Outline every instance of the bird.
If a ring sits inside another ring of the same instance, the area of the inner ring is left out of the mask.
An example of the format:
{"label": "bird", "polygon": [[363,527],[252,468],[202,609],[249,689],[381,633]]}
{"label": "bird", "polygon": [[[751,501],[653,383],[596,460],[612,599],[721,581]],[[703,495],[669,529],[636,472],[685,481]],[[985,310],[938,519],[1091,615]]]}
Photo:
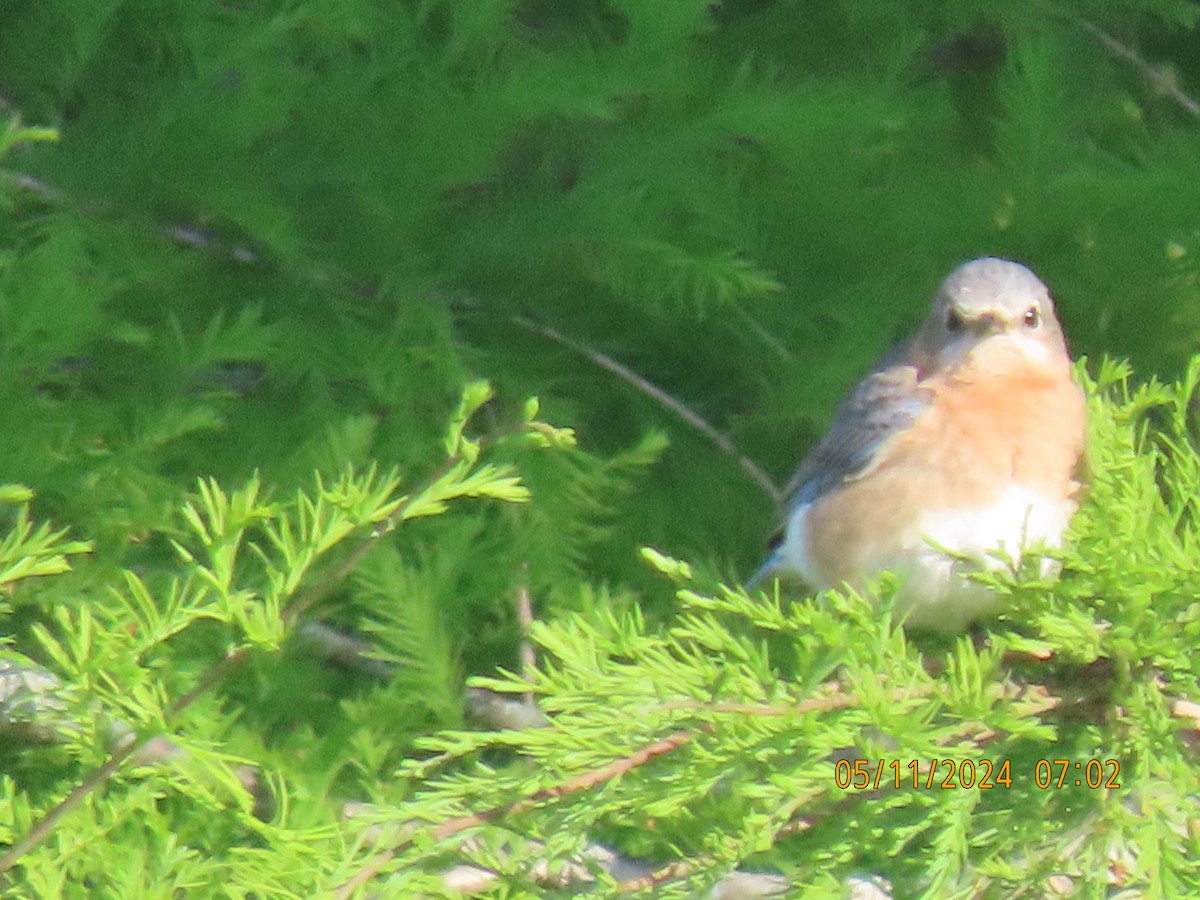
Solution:
{"label": "bird", "polygon": [[[1086,398],[1072,374],[1072,362],[1049,290],[1028,266],[989,256],[963,263],[943,279],[921,328],[878,361],[842,401],[826,434],[803,460],[785,492],[785,520],[767,558],[749,584],[759,583],[767,576],[800,581],[815,591],[843,587],[861,589],[884,572],[895,573],[897,586],[893,609],[908,627],[948,633],[965,631],[973,621],[998,613],[1001,601],[994,591],[966,576],[971,571],[999,569],[1040,548],[1059,548],[1078,505],[1086,463]],[[1038,570],[1047,578],[1056,576],[1058,563],[1042,555]]]}

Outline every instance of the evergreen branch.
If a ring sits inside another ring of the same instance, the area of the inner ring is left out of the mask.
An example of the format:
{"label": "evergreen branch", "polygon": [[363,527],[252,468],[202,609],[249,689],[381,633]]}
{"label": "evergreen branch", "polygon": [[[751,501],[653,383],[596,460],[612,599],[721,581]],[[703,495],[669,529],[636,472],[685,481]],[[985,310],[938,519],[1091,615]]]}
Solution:
{"label": "evergreen branch", "polygon": [[[745,474],[779,507],[784,494],[767,473],[752,460],[742,454],[728,436],[718,430],[690,407],[644,377],[607,355],[570,338],[553,328],[536,322],[527,316],[518,315],[510,318],[513,323],[565,347],[611,373],[654,400],[698,432],[720,451],[734,459]],[[157,231],[172,241],[200,251],[221,251],[229,259],[241,264],[259,262],[258,257],[244,245],[228,247],[218,242],[214,235],[202,229],[180,225],[158,224]],[[17,185],[48,200],[65,200],[64,195],[52,186],[32,176],[14,175]],[[751,322],[757,335],[777,354],[786,359],[790,358],[788,351],[763,328],[743,314],[743,318]]]}
{"label": "evergreen branch", "polygon": [[130,741],[115,751],[105,763],[80,783],[40,819],[33,826],[24,836],[14,842],[0,860],[0,888],[8,881],[6,874],[25,854],[38,846],[49,837],[60,820],[80,805],[87,796],[108,782],[116,773],[125,761],[148,742],[149,738]]}
{"label": "evergreen branch", "polygon": [[421,489],[410,493],[385,520],[375,525],[363,540],[349,554],[346,559],[321,581],[299,594],[283,612],[285,623],[293,624],[309,609],[327,598],[361,563],[382,538],[393,531],[417,502],[424,499],[423,494],[433,485],[450,473],[462,460],[460,453],[450,454]]}
{"label": "evergreen branch", "polygon": [[1092,22],[1081,18],[1073,18],[1074,23],[1081,29],[1086,32],[1114,56],[1126,62],[1136,69],[1151,87],[1162,94],[1170,97],[1187,113],[1195,118],[1200,118],[1200,102],[1182,90],[1174,73],[1152,65],[1142,58],[1136,51],[1124,44]]}
{"label": "evergreen branch", "polygon": [[[37,821],[0,859],[0,885],[4,875],[25,855],[47,839],[61,820],[80,805],[86,797],[109,782],[128,759],[151,744],[159,735],[155,733],[144,733],[138,737],[131,736],[114,750],[107,761],[88,776]],[[392,532],[423,494],[453,470],[463,459],[460,451],[451,454],[422,488],[407,495],[383,521],[375,525],[366,539],[359,544],[339,566],[317,585],[296,595],[281,613],[285,625],[293,625],[304,610],[323,599],[352,572],[381,537]],[[230,651],[202,675],[193,687],[181,696],[166,710],[165,724],[169,725],[198,699],[224,680],[230,672],[248,660],[255,646],[247,644]]]}
{"label": "evergreen branch", "polygon": [[[3,876],[26,854],[47,839],[61,820],[81,804],[88,795],[102,787],[117,773],[126,760],[147,747],[158,735],[152,733],[130,738],[115,749],[105,763],[95,770],[36,822],[25,835],[18,839],[0,859],[0,885],[3,885]],[[247,645],[230,652],[220,661],[209,668],[193,688],[179,698],[168,710],[168,722],[179,715],[200,697],[226,677],[229,672],[247,659],[252,648]]]}
{"label": "evergreen branch", "polygon": [[[611,373],[654,400],[698,432],[720,451],[734,459],[745,474],[779,507],[785,494],[761,467],[740,452],[730,438],[718,430],[690,407],[644,377],[607,355],[570,338],[553,328],[536,322],[528,317],[519,315],[510,318],[513,323],[565,347]],[[157,226],[158,232],[170,240],[196,250],[222,252],[229,260],[242,264],[259,262],[258,256],[244,245],[226,246],[208,231],[198,228],[164,223]],[[33,176],[15,173],[12,177],[16,185],[47,200],[62,201],[67,200],[61,191]],[[751,324],[756,334],[778,355],[785,359],[791,359],[790,353],[762,327],[745,315],[743,310],[743,318]]]}
{"label": "evergreen branch", "polygon": [[[439,841],[505,816],[527,812],[546,800],[551,800],[582,791],[618,777],[658,757],[671,752],[693,740],[693,733],[680,731],[645,746],[631,754],[597,769],[570,778],[558,785],[541,789],[518,801],[446,821],[434,827],[430,835],[433,840]],[[415,838],[409,838],[370,860],[348,881],[338,887],[334,895],[337,900],[348,900],[357,890],[379,874],[386,865],[415,842]]]}
{"label": "evergreen branch", "polygon": [[[441,840],[508,815],[523,813],[545,801],[594,787],[687,744],[698,734],[715,732],[714,726],[705,725],[692,732],[678,731],[628,756],[507,805],[445,821],[429,831],[431,840]],[[594,880],[583,862],[599,863],[607,872],[640,867],[645,873],[619,882],[617,891],[636,894],[686,877],[716,861],[706,857],[677,861],[656,870],[596,845],[588,845],[583,859],[558,860],[553,882],[556,886]],[[860,698],[831,683],[827,694],[787,706],[674,701],[657,708],[773,717],[845,709],[857,705]],[[778,895],[786,885],[778,874],[735,870],[720,881],[721,886],[745,897]],[[335,896],[344,900],[382,871],[384,867],[417,841],[412,829],[403,842],[379,854],[339,888]],[[460,893],[474,893],[484,890],[498,879],[496,872],[469,865],[456,867],[445,874],[445,883]],[[1038,686],[1028,686],[1006,694],[1023,715],[1040,715],[1055,709],[1061,701]],[[1002,735],[979,722],[965,722],[963,727],[937,740],[938,746],[950,746],[965,740],[981,748]],[[811,829],[817,820],[836,814],[833,809],[814,814],[790,815],[774,832],[772,843],[787,835]],[[531,864],[525,875],[543,884],[551,884],[550,869],[543,860]],[[847,796],[838,807],[860,803],[889,791],[889,787],[872,790],[861,790]],[[793,799],[792,808],[797,810],[829,792],[824,788]],[[930,696],[931,690],[897,690],[893,693],[896,700]]]}
{"label": "evergreen branch", "polygon": [[[128,759],[148,747],[160,735],[149,733],[136,737],[131,737],[112,752],[108,760],[80,783],[65,797],[38,820],[23,837],[16,841],[0,860],[0,879],[26,854],[34,849],[50,836],[59,822],[82,803],[85,798],[112,779]],[[166,718],[168,724],[175,719],[198,699],[224,680],[230,672],[248,660],[253,649],[253,645],[245,645],[231,651],[203,674],[194,686],[171,705]]]}
{"label": "evergreen branch", "polygon": [[778,507],[782,503],[783,493],[769,476],[753,461],[741,454],[730,438],[718,430],[690,407],[641,375],[609,356],[564,335],[555,328],[540,323],[526,316],[517,315],[510,318],[517,326],[537,334],[570,350],[616,376],[642,393],[650,397],[702,435],[720,451],[734,459],[742,470]]}

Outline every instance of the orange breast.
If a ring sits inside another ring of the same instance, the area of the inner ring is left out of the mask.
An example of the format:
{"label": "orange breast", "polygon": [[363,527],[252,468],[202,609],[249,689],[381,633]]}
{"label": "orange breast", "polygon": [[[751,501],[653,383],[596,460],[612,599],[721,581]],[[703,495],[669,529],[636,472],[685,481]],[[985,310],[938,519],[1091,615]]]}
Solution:
{"label": "orange breast", "polygon": [[912,429],[893,438],[880,451],[879,459],[863,475],[814,502],[806,518],[807,552],[825,585],[859,581],[893,565],[898,558],[925,545],[916,524],[924,514],[991,506],[1014,483],[1057,501],[1071,496],[1078,488],[1076,476],[1085,443],[1085,404],[1082,392],[1071,378],[1066,359],[1035,365],[1018,349],[1000,345],[947,375],[930,377],[924,384],[933,392],[932,404]]}

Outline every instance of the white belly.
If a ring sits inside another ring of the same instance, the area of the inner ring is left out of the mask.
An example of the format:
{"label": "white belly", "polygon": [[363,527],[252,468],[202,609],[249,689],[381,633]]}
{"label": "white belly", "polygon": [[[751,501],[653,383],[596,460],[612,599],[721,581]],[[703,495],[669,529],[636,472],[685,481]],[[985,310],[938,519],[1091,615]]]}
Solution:
{"label": "white belly", "polygon": [[[1070,500],[1050,500],[1023,486],[1014,484],[991,507],[945,510],[922,517],[908,534],[897,535],[892,549],[878,559],[873,572],[862,572],[864,578],[889,570],[899,576],[901,585],[896,600],[896,610],[912,626],[947,632],[961,631],[976,618],[996,613],[1000,598],[986,587],[965,577],[965,573],[982,569],[993,571],[1019,564],[1023,553],[1030,548],[1058,548],[1077,504]],[[821,589],[835,586],[822,576],[808,551],[808,505],[797,508],[789,521],[784,542],[776,552],[774,567],[799,574],[810,586]],[[1041,564],[1042,577],[1053,577],[1058,563],[1045,558]]]}
{"label": "white belly", "polygon": [[[1027,549],[1059,547],[1076,505],[1072,500],[1051,500],[1020,485],[1012,485],[991,507],[944,511],[924,516],[917,528],[922,541],[893,565],[903,579],[896,606],[912,625],[942,631],[959,631],[976,618],[997,612],[1000,598],[984,586],[965,577],[964,573],[983,569],[994,571],[1018,565]],[[1057,561],[1043,557],[1040,564],[1041,576],[1048,579],[1057,573]]]}

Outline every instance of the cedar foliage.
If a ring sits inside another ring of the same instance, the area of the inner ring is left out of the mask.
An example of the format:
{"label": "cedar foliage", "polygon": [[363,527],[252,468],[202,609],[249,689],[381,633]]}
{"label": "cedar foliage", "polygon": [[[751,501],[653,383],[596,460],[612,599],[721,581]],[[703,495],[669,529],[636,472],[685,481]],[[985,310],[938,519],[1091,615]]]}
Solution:
{"label": "cedar foliage", "polygon": [[[883,875],[897,896],[1037,893],[1064,871],[1090,896],[1123,886],[1153,896],[1199,892],[1194,724],[1172,713],[1197,696],[1195,422],[1200,180],[1197,123],[1168,91],[1198,87],[1194,2],[801,3],[796,0],[524,0],[298,0],[286,3],[19,0],[0,9],[0,468],[3,661],[26,688],[5,695],[0,843],[10,844],[130,740],[167,732],[186,755],[127,762],[20,859],[5,888],[15,896],[313,895],[347,882],[389,845],[395,855],[373,887],[396,897],[444,891],[443,873],[466,853],[501,873],[499,895],[548,894],[529,874],[530,857],[571,858],[594,839],[657,865],[685,859],[690,868],[654,890],[689,897],[737,864],[778,871],[811,892],[842,890],[853,874]],[[1092,362],[1093,483],[1058,585],[1005,581],[1013,611],[980,643],[927,644],[907,637],[859,597],[798,602],[737,589],[774,524],[774,505],[729,457],[575,345],[620,361],[711,421],[780,483],[823,426],[846,385],[920,317],[936,281],[958,261],[987,253],[1028,260],[1053,288],[1075,350],[1121,358],[1166,380],[1135,388],[1122,365]],[[833,787],[833,751],[877,759],[1012,759],[1009,790],[842,792]],[[473,673],[508,691],[534,690],[557,727],[511,732],[464,730],[463,677]],[[313,660],[293,635],[306,615],[365,634],[394,667],[382,683]],[[1036,759],[1120,760],[1122,790],[1036,789]],[[688,740],[609,783],[524,808],[519,801],[681,732]],[[402,825],[506,808],[511,814],[439,842],[399,834]],[[517,679],[520,635],[513,598],[524,588],[535,602],[541,670]],[[1085,25],[1104,29],[1160,67],[1154,79],[1104,49]],[[276,808],[259,810],[236,776],[242,762],[259,766]],[[807,709],[834,676],[852,704]],[[1054,656],[1044,667],[1013,665],[1004,650]],[[371,802],[369,816],[340,821],[345,799]]]}

